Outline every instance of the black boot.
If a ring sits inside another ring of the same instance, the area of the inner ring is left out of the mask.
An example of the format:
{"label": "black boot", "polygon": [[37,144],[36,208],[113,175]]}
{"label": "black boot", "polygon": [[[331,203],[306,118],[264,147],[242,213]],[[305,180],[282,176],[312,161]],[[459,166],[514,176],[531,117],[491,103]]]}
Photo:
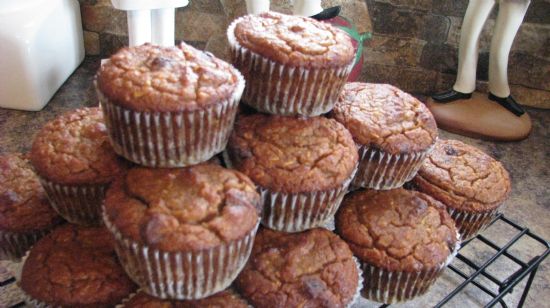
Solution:
{"label": "black boot", "polygon": [[504,98],[498,97],[493,94],[489,92],[489,96],[488,97],[489,99],[498,103],[505,108],[511,112],[515,115],[519,117],[525,113],[524,109],[516,102],[514,98],[510,95],[509,96]]}
{"label": "black boot", "polygon": [[341,10],[341,6],[337,6],[333,7],[325,9],[321,12],[315,15],[311,16],[311,18],[318,20],[324,20],[333,18],[339,15],[339,14]]}
{"label": "black boot", "polygon": [[450,90],[432,95],[432,98],[436,101],[442,103],[447,103],[463,99],[470,99],[472,95],[472,93],[463,93],[456,91],[453,89]]}

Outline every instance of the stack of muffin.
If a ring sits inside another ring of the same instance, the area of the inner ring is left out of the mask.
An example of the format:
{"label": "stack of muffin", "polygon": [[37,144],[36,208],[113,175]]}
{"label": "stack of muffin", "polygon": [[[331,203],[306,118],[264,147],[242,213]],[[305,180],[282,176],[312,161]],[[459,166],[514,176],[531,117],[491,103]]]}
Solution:
{"label": "stack of muffin", "polygon": [[[185,44],[175,47],[142,46],[122,49],[104,63],[97,74],[96,86],[101,108],[86,108],[70,112],[47,124],[34,139],[30,160],[38,176],[34,176],[23,155],[14,155],[0,159],[0,182],[6,185],[0,193],[0,224],[3,250],[10,245],[11,257],[20,257],[40,236],[54,230],[35,244],[26,258],[20,284],[30,303],[39,306],[112,306],[123,302],[126,307],[184,306],[195,307],[342,307],[351,306],[362,288],[364,297],[384,303],[407,300],[425,292],[451,260],[459,244],[458,232],[469,238],[488,224],[510,191],[510,182],[503,166],[480,151],[456,141],[437,141],[437,127],[429,111],[416,99],[392,86],[345,82],[355,60],[352,43],[344,32],[313,19],[270,13],[240,17],[228,27],[233,66]],[[208,160],[224,150],[226,169]],[[241,101],[262,113],[239,112],[238,105]],[[335,217],[336,233],[321,227]],[[415,192],[400,187],[411,178]],[[55,228],[61,220],[56,213],[71,223]],[[48,206],[43,193],[47,194],[55,213]],[[344,198],[350,188],[358,189]]]}

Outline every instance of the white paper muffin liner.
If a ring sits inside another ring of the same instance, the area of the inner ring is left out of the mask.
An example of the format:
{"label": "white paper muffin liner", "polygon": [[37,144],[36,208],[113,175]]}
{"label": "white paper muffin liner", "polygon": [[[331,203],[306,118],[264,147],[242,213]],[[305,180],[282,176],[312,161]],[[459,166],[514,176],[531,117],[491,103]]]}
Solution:
{"label": "white paper muffin liner", "polygon": [[364,281],[364,287],[361,294],[367,299],[381,303],[389,304],[406,301],[410,300],[427,292],[429,288],[440,276],[445,269],[452,261],[458,252],[461,243],[459,234],[457,233],[457,240],[454,248],[450,255],[446,258],[445,262],[434,268],[418,272],[390,271],[369,264],[365,262],[361,262],[361,267],[363,271]]}
{"label": "white paper muffin liner", "polygon": [[118,304],[114,306],[116,307],[114,308],[121,308],[125,307],[127,302],[128,302],[141,291],[143,290],[141,289],[139,289],[134,292],[131,293]]}
{"label": "white paper muffin liner", "polygon": [[245,80],[237,71],[238,83],[231,98],[199,110],[176,112],[141,112],[132,110],[113,103],[101,93],[96,84],[96,89],[101,106],[104,113],[106,125],[112,146],[116,153],[135,163],[150,167],[182,167],[196,164],[206,161],[223,150],[226,146],[228,139],[233,127],[239,101],[245,86]]}
{"label": "white paper muffin liner", "polygon": [[275,192],[259,186],[263,209],[262,218],[262,225],[268,228],[285,232],[299,232],[325,225],[330,219],[334,217],[351,182],[352,176],[337,187],[329,190],[300,193],[293,193]]}
{"label": "white paper muffin liner", "polygon": [[472,238],[485,229],[499,213],[498,207],[492,210],[484,212],[473,212],[463,211],[447,207],[447,209],[452,219],[454,220],[458,230],[463,240],[466,241]]}
{"label": "white paper muffin liner", "polygon": [[[325,227],[331,221],[338,209],[346,193],[357,170],[357,166],[348,179],[347,179],[339,186],[330,190],[299,193],[293,193],[275,192],[257,185],[261,198],[260,206],[262,214],[262,218],[261,222],[263,226],[271,229],[290,233],[299,232],[318,227]],[[233,168],[230,158],[226,150],[222,155],[225,165],[229,168]]]}
{"label": "white paper muffin liner", "polygon": [[106,190],[110,184],[71,185],[61,184],[53,182],[43,177],[39,176],[40,181],[45,190],[51,205],[57,213],[70,223],[87,226],[102,225],[101,214],[101,207],[105,194]]}
{"label": "white paper muffin liner", "polygon": [[46,303],[33,298],[24,292],[23,292],[25,300],[26,305],[31,307],[40,308],[61,308],[61,306],[57,306]]}
{"label": "white paper muffin liner", "polygon": [[42,230],[30,232],[21,232],[21,233],[5,231],[0,230],[0,260],[4,260],[19,261],[26,253],[31,247],[35,243],[41,238],[47,234],[52,230],[48,229],[46,230]]}
{"label": "white paper muffin liner", "polygon": [[293,115],[316,116],[331,111],[354,65],[354,59],[345,67],[307,69],[303,67],[296,67],[282,64],[268,59],[242,46],[235,37],[235,26],[243,19],[241,17],[232,22],[228,28],[227,33],[233,65],[245,76],[247,83],[243,96],[243,101],[259,111],[279,115]]}
{"label": "white paper muffin liner", "polygon": [[383,190],[387,190],[401,187],[406,182],[410,180],[414,177],[433,148],[433,145],[424,151],[407,154],[391,154],[373,147],[363,145],[359,145],[359,165],[357,173],[352,183],[352,187],[360,187],[370,189]]}
{"label": "white paper muffin liner", "polygon": [[166,299],[198,299],[207,297],[229,287],[243,268],[249,258],[259,223],[242,239],[229,242],[214,248],[187,252],[168,252],[153,248],[124,237],[110,221],[107,215],[103,212],[103,217],[105,224],[115,238],[115,249],[120,261],[129,277],[147,293],[155,297]]}
{"label": "white paper muffin liner", "polygon": [[353,297],[350,302],[346,305],[347,308],[351,308],[358,301],[361,296],[361,291],[363,287],[364,282],[363,277],[364,276],[361,267],[360,263],[354,255],[352,258],[357,268],[358,272],[358,286],[356,291]]}

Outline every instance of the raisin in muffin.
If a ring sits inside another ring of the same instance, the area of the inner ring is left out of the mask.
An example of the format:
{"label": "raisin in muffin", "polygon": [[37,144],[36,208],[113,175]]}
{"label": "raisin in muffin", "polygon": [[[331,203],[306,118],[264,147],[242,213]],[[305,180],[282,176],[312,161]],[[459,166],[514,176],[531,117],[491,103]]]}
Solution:
{"label": "raisin in muffin", "polygon": [[138,167],[130,169],[127,174],[116,180],[106,194],[104,218],[105,223],[116,238],[117,252],[122,263],[129,275],[148,293],[156,297],[176,299],[197,299],[207,297],[228,287],[243,267],[250,253],[259,221],[259,196],[252,182],[244,174],[212,164],[202,164],[190,167],[177,169],[153,169]]}
{"label": "raisin in muffin", "polygon": [[377,302],[390,303],[408,300],[425,293],[440,275],[445,267],[450,262],[458,247],[458,235],[453,221],[440,202],[422,193],[400,189],[379,191],[370,190],[356,192],[346,197],[336,217],[336,230],[347,243],[354,254],[361,262],[364,275],[364,296]]}
{"label": "raisin in muffin", "polygon": [[400,187],[414,176],[437,139],[438,133],[435,121],[431,113],[425,105],[412,96],[390,85],[353,82],[345,85],[332,113],[334,118],[341,123],[350,131],[359,147],[360,162],[357,174],[352,184],[353,186],[374,189],[391,189]]}
{"label": "raisin in muffin", "polygon": [[295,115],[316,116],[331,110],[353,66],[355,54],[351,40],[345,32],[328,24],[306,17],[292,16],[271,12],[267,12],[256,15],[248,15],[235,20],[229,27],[227,32],[233,64],[241,71],[247,81],[245,92],[243,96],[244,102],[262,112],[283,115]]}
{"label": "raisin in muffin", "polygon": [[206,161],[224,149],[232,127],[241,95],[244,88],[244,80],[241,74],[229,64],[211,55],[183,43],[174,47],[163,47],[147,44],[140,46],[123,48],[116,53],[100,68],[96,78],[96,85],[99,99],[104,111],[110,138],[117,153],[138,164],[153,167],[179,167],[191,165]]}
{"label": "raisin in muffin", "polygon": [[48,123],[38,132],[34,139],[31,151],[31,162],[35,169],[55,210],[68,221],[72,223],[86,225],[96,225],[101,223],[101,203],[104,197],[105,190],[114,178],[126,169],[127,163],[117,156],[110,144],[101,108],[94,108],[83,108],[67,112]]}
{"label": "raisin in muffin", "polygon": [[242,295],[256,307],[346,307],[351,305],[359,291],[359,270],[351,252],[345,242],[332,232],[322,228],[317,228],[298,233],[286,233],[264,229],[258,233],[250,260],[236,281],[236,285]]}
{"label": "raisin in muffin", "polygon": [[248,175],[258,186],[262,194],[264,211],[262,221],[263,226],[282,231],[291,232],[301,231],[322,225],[334,215],[349,185],[357,164],[357,151],[350,133],[337,121],[321,117],[308,118],[273,116],[258,114],[250,116],[240,116],[230,139],[226,155],[228,163],[238,170]]}
{"label": "raisin in muffin", "polygon": [[84,227],[67,224],[56,229],[34,245],[23,266],[20,285],[27,298],[27,303],[36,307],[113,307],[134,292],[136,287],[118,262],[114,249],[112,237],[104,227]]}
{"label": "raisin in muffin", "polygon": [[17,260],[22,257],[29,248],[39,239],[46,234],[55,226],[62,222],[61,218],[50,205],[45,192],[31,166],[27,155],[15,153],[0,155],[0,259]]}
{"label": "raisin in muffin", "polygon": [[498,209],[508,197],[511,189],[510,178],[502,164],[480,150],[456,140],[440,140],[436,145],[433,151],[428,157],[412,182],[414,188],[429,195],[445,204],[451,216],[456,222],[458,229],[464,240],[471,238],[486,227],[498,213]]}

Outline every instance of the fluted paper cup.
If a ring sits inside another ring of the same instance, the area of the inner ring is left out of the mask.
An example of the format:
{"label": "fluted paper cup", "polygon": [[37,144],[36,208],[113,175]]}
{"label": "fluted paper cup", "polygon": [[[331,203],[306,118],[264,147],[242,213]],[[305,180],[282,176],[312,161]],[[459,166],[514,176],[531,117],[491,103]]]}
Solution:
{"label": "fluted paper cup", "polygon": [[[350,177],[340,185],[333,189],[299,193],[288,193],[272,191],[259,185],[257,187],[261,197],[260,207],[262,214],[261,222],[263,226],[274,230],[293,233],[327,225],[334,216],[338,209],[345,194],[346,194],[357,169],[356,167]],[[228,152],[224,151],[222,155],[224,160],[225,165],[229,168],[233,168]]]}
{"label": "fluted paper cup", "polygon": [[129,109],[113,103],[96,88],[101,106],[104,113],[107,128],[111,143],[116,153],[133,162],[143,166],[168,168],[173,167],[182,167],[201,163],[221,152],[225,148],[234,123],[238,105],[245,85],[244,78],[238,73],[238,84],[231,98],[199,110],[176,112],[142,112]]}
{"label": "fluted paper cup", "polygon": [[210,249],[185,252],[169,252],[150,247],[124,237],[110,221],[107,215],[103,212],[103,217],[105,224],[115,238],[115,250],[122,265],[129,277],[147,293],[157,298],[185,300],[204,298],[228,288],[243,268],[249,258],[259,223],[242,239],[232,241]]}
{"label": "fluted paper cup", "polygon": [[26,253],[31,247],[35,243],[41,238],[50,232],[49,228],[48,230],[44,230],[29,232],[20,233],[4,231],[0,230],[0,260],[4,260],[19,261]]}
{"label": "fluted paper cup", "polygon": [[118,304],[113,308],[121,308],[125,307],[128,302],[142,290],[140,289],[139,289],[132,293],[124,299]]}
{"label": "fluted paper cup", "polygon": [[279,115],[293,115],[316,116],[331,111],[354,65],[354,59],[347,65],[343,67],[327,68],[314,68],[310,69],[285,65],[268,59],[240,45],[234,33],[237,24],[242,18],[234,20],[228,28],[227,33],[233,65],[243,74],[247,82],[243,97],[244,102],[259,111]]}
{"label": "fluted paper cup", "polygon": [[356,292],[353,297],[351,301],[346,306],[347,308],[351,308],[358,301],[361,296],[361,291],[363,287],[363,274],[360,263],[359,262],[356,257],[352,257],[358,271],[358,286]]}
{"label": "fluted paper cup", "polygon": [[105,192],[110,184],[69,185],[56,183],[39,176],[40,182],[44,188],[51,205],[57,213],[70,223],[87,226],[102,225],[101,212],[101,206],[105,196]]}
{"label": "fluted paper cup", "polygon": [[452,219],[454,220],[458,230],[463,240],[466,241],[477,235],[477,234],[485,229],[499,213],[498,207],[492,210],[483,212],[473,212],[463,211],[447,207],[447,209]]}
{"label": "fluted paper cup", "polygon": [[376,148],[364,145],[359,145],[359,165],[358,170],[352,184],[353,187],[358,187],[379,190],[387,190],[401,187],[405,182],[409,181],[415,176],[422,165],[424,160],[433,148],[433,145],[424,151],[404,154],[391,154]]}
{"label": "fluted paper cup", "polygon": [[260,187],[259,188],[263,205],[262,224],[266,227],[275,230],[287,232],[299,232],[318,227],[322,227],[335,215],[350,184],[351,177],[339,186],[333,189],[327,190],[302,193],[292,193],[276,192]]}
{"label": "fluted paper cup", "polygon": [[61,306],[52,305],[38,300],[33,298],[24,292],[25,303],[30,307],[41,308],[57,308]]}
{"label": "fluted paper cup", "polygon": [[443,263],[436,267],[430,269],[417,272],[393,271],[389,271],[369,264],[365,262],[361,262],[361,267],[363,272],[364,284],[362,295],[366,298],[370,300],[382,303],[389,304],[410,300],[427,292],[427,291],[441,275],[445,269],[452,261],[456,255],[460,246],[460,237],[457,232],[457,242],[452,252]]}

